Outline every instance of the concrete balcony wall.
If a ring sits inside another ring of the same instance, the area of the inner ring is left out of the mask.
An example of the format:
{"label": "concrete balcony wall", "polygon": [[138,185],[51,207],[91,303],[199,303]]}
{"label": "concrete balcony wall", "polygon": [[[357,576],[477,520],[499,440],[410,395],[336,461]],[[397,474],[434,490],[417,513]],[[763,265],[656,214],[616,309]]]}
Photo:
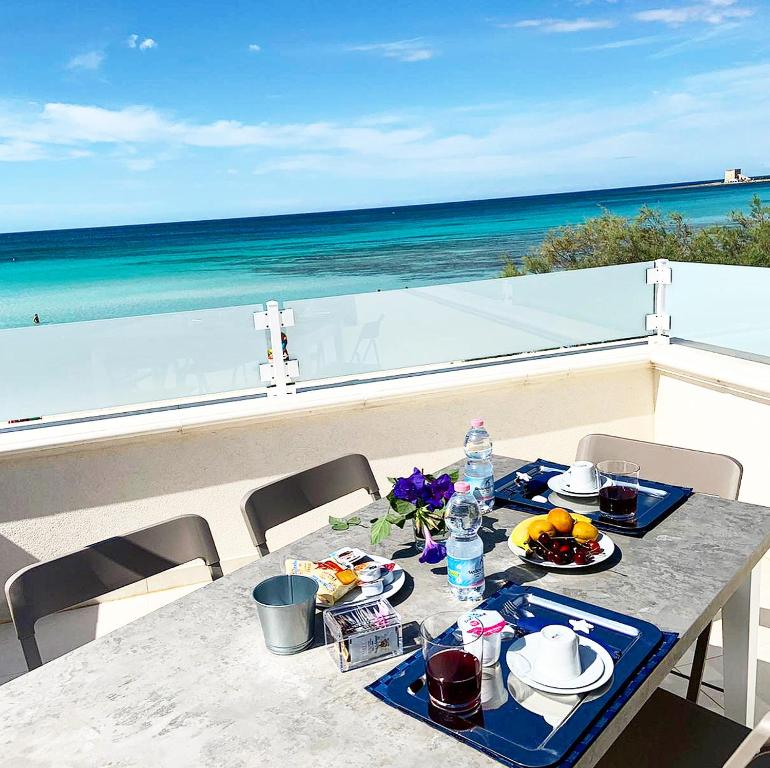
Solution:
{"label": "concrete balcony wall", "polygon": [[[385,396],[386,385],[361,385],[369,394],[363,399],[330,409],[318,408],[156,434],[36,450],[12,451],[0,458],[0,576],[3,580],[25,564],[57,555],[102,538],[185,513],[198,513],[208,519],[225,565],[233,568],[256,556],[238,506],[245,492],[280,476],[353,451],[368,455],[383,491],[387,490],[387,476],[410,472],[414,465],[433,471],[461,457],[461,441],[471,416],[486,417],[499,454],[570,461],[581,435],[597,430],[646,439],[654,438],[653,377],[644,345],[635,350],[599,352],[535,362],[496,367],[493,381],[484,382],[482,373],[435,375],[454,377],[459,383],[433,390],[421,379],[421,391],[410,393],[403,385],[399,395]],[[363,492],[276,529],[269,542],[273,549],[325,524],[329,513],[345,513],[365,504],[369,497]],[[186,568],[171,577],[156,577],[121,594],[151,590],[200,579],[203,569]],[[6,617],[4,600],[0,617]],[[382,398],[370,394],[380,389]]]}

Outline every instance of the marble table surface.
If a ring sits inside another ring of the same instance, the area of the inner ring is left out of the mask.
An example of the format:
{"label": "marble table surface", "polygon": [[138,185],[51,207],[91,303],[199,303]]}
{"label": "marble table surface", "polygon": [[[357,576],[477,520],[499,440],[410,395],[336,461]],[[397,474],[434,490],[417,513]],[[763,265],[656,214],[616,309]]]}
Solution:
{"label": "marble table surface", "polygon": [[[408,573],[407,584],[392,601],[406,622],[418,621],[430,613],[456,606],[448,595],[443,566],[419,565],[409,530],[400,531],[377,548],[368,547],[366,528],[337,534],[327,527],[3,686],[0,691],[0,766],[18,768],[158,768],[187,766],[248,767],[372,765],[381,768],[461,764],[469,768],[497,765],[492,759],[380,702],[363,688],[397,663],[393,659],[345,674],[337,672],[324,646],[319,614],[314,647],[295,656],[276,657],[265,650],[251,592],[255,583],[279,572],[287,554],[318,558],[346,543],[397,559]],[[526,513],[499,507],[486,517],[485,545],[488,594],[506,580],[534,585],[644,619],[682,636],[678,644],[579,762],[579,768],[593,766],[697,636],[744,580],[770,545],[770,515],[766,508],[696,494],[644,538],[615,537],[621,555],[611,568],[587,573],[551,572],[519,562],[507,547],[506,534]],[[503,476],[526,462],[495,456],[496,476]],[[364,516],[387,508],[384,500],[367,507]],[[706,526],[710,535],[697,535]]]}

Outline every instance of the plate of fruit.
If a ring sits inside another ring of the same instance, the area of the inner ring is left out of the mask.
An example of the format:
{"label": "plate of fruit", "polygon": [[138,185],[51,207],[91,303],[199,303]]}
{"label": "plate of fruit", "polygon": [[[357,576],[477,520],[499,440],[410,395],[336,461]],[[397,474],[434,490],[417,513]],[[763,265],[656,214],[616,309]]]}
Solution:
{"label": "plate of fruit", "polygon": [[588,517],[559,508],[554,508],[546,515],[537,515],[523,521],[515,527],[508,539],[509,548],[523,560],[548,568],[565,569],[575,569],[589,567],[606,561],[615,550],[615,544],[608,535],[599,531]]}

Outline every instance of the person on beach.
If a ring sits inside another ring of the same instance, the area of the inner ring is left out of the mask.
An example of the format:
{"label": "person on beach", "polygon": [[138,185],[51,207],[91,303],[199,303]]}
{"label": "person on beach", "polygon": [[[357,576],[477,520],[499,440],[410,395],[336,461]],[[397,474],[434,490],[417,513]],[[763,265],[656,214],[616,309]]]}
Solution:
{"label": "person on beach", "polygon": [[40,323],[40,319],[38,313],[35,313],[33,318],[33,322],[35,325],[39,325]]}

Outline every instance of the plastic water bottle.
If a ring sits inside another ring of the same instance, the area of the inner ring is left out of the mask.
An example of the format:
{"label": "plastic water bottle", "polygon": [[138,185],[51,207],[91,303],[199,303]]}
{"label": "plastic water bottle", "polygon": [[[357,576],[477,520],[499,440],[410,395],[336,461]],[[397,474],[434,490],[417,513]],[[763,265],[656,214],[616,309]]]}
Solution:
{"label": "plastic water bottle", "polygon": [[465,437],[464,449],[467,459],[464,471],[464,480],[470,484],[472,491],[478,500],[483,512],[490,512],[494,505],[494,485],[493,466],[490,458],[492,454],[492,442],[489,434],[484,425],[484,419],[475,418],[471,422],[471,426]]}
{"label": "plastic water bottle", "polygon": [[449,589],[454,598],[463,601],[480,601],[484,591],[484,577],[483,544],[478,534],[482,521],[482,511],[467,482],[459,481],[454,484],[454,493],[447,505],[445,513],[445,520],[449,535],[447,543],[447,569]]}

